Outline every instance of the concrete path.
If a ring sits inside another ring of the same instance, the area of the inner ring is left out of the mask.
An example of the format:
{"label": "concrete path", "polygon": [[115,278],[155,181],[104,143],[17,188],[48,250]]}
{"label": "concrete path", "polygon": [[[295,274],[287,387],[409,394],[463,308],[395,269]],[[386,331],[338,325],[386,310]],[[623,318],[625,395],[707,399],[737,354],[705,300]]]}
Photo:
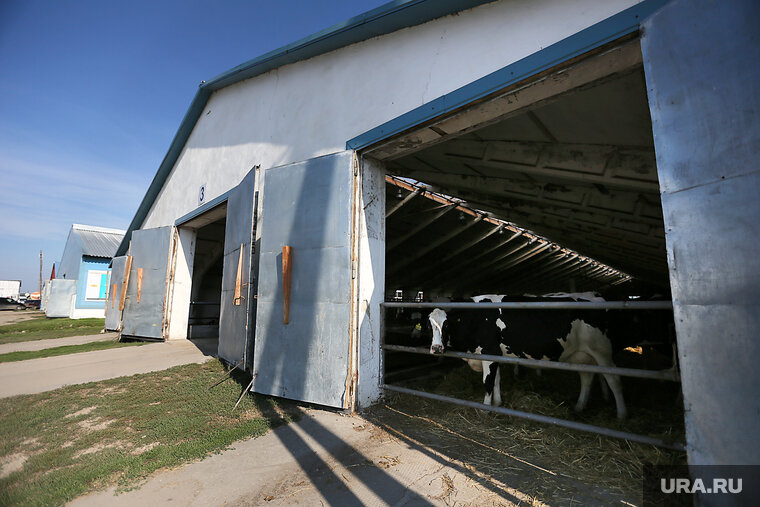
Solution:
{"label": "concrete path", "polygon": [[206,348],[205,353],[194,343],[184,340],[178,341],[79,353],[53,357],[5,363],[0,363],[0,398],[49,391],[66,385],[77,384],[161,370],[182,364],[201,363],[209,359],[215,350]]}
{"label": "concrete path", "polygon": [[408,439],[399,439],[357,415],[346,415],[320,410],[303,410],[302,420],[278,428],[259,438],[240,442],[230,450],[172,471],[160,473],[147,481],[138,489],[115,495],[115,488],[75,499],[70,505],[82,507],[93,506],[173,505],[192,506],[225,505],[245,506],[254,505],[328,505],[343,506],[366,505],[394,505],[401,506],[466,504],[471,505],[531,504],[530,497],[495,480],[479,475],[461,463]]}
{"label": "concrete path", "polygon": [[62,346],[77,345],[93,342],[102,341],[113,341],[118,337],[118,333],[105,333],[92,335],[47,339],[30,341],[4,344],[0,345],[0,354],[2,354],[19,351],[35,351]]}

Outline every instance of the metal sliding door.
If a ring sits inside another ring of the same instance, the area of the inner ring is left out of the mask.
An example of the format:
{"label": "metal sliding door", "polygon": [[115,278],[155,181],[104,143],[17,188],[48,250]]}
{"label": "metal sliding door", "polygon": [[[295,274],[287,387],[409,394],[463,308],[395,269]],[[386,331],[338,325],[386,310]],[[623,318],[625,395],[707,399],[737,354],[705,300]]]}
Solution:
{"label": "metal sliding door", "polygon": [[[256,343],[254,355],[253,390],[260,393],[336,407],[347,407],[351,350],[352,271],[351,266],[353,198],[352,152],[343,152],[291,165],[267,169],[263,175],[263,206],[261,220],[261,249],[259,257],[258,306],[256,321]],[[292,269],[289,323],[283,323],[283,281],[282,258],[283,245],[292,247]]]}
{"label": "metal sliding door", "polygon": [[253,236],[253,220],[255,197],[255,170],[254,168],[230,194],[227,203],[227,213],[225,234],[218,352],[219,357],[234,365],[245,360],[245,366],[249,366],[251,361],[249,344],[253,340],[250,317],[255,314],[254,281],[252,276]]}
{"label": "metal sliding door", "polygon": [[122,335],[154,339],[165,339],[166,334],[168,307],[168,291],[175,261],[176,241],[176,229],[170,225],[153,229],[135,230],[132,235],[130,253],[133,259],[129,275],[129,280],[122,319],[123,323]]}
{"label": "metal sliding door", "polygon": [[122,299],[122,290],[125,274],[125,267],[127,263],[127,256],[121,256],[112,258],[110,285],[108,291],[108,297],[106,301],[105,316],[105,330],[119,331],[121,323],[122,309],[121,303]]}

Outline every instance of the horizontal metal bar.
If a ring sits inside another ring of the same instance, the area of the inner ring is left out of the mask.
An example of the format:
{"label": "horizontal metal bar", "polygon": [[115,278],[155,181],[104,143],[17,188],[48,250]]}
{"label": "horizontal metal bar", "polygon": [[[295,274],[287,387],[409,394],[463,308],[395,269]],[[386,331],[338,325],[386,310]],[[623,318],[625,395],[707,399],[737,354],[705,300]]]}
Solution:
{"label": "horizontal metal bar", "polygon": [[615,430],[608,428],[596,426],[558,418],[525,412],[460,399],[391,385],[383,384],[382,387],[387,390],[431,399],[484,410],[553,425],[602,435],[661,447],[685,452],[685,444],[678,442],[668,442],[658,438]]}
{"label": "horizontal metal bar", "polygon": [[441,357],[439,356],[466,359],[474,359],[499,363],[516,364],[534,368],[589,372],[603,374],[612,374],[622,376],[680,382],[680,376],[673,370],[659,370],[659,371],[590,365],[551,361],[500,356],[493,355],[448,351],[441,354],[431,354],[428,348],[383,344],[382,348],[386,350],[413,353],[430,356]]}
{"label": "horizontal metal bar", "polygon": [[617,309],[634,310],[672,310],[672,301],[610,301],[606,302],[542,301],[540,302],[485,302],[479,303],[473,302],[384,302],[380,305],[386,308],[420,308],[461,309],[554,309],[595,310]]}

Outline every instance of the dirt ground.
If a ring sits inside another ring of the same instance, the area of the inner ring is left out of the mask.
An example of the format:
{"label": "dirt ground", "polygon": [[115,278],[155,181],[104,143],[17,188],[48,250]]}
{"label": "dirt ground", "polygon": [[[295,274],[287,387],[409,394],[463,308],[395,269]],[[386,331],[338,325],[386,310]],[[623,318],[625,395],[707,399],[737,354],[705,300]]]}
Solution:
{"label": "dirt ground", "polygon": [[[419,440],[425,428],[414,420],[410,426],[405,418],[391,421],[395,413],[382,406],[368,415],[348,415],[326,410],[302,408],[301,419],[286,426],[281,426],[262,437],[238,443],[231,449],[197,463],[155,475],[138,489],[115,495],[115,488],[79,498],[70,504],[75,506],[151,504],[206,505],[435,505],[447,506],[545,505],[544,501],[528,493],[535,475],[524,470],[517,474],[511,461],[500,454],[493,457],[509,473],[496,475],[484,472],[461,459],[452,442],[440,441],[431,446]],[[591,495],[583,493],[592,486],[577,485],[578,494],[573,498],[552,498],[562,504],[614,504],[618,498],[598,491]]]}
{"label": "dirt ground", "polygon": [[[177,469],[156,474],[136,489],[118,494],[115,488],[79,498],[71,504],[79,506],[152,504],[205,505],[409,505],[476,506],[527,505],[641,505],[641,480],[637,477],[622,478],[629,484],[624,488],[615,487],[603,480],[596,482],[566,464],[558,463],[556,454],[542,455],[529,445],[520,445],[505,450],[504,446],[488,439],[488,432],[521,432],[520,427],[481,413],[478,427],[469,432],[442,427],[437,416],[428,417],[431,407],[421,407],[419,400],[400,396],[357,415],[306,407],[296,408],[302,414],[296,422],[280,427],[261,437],[240,442],[222,453]],[[457,409],[444,411],[455,417],[472,417],[475,411],[461,412]],[[620,475],[620,471],[611,466],[599,475]],[[590,441],[579,439],[577,445],[599,445],[593,436]]]}
{"label": "dirt ground", "polygon": [[44,312],[37,310],[4,310],[0,312],[0,326],[4,325],[17,323],[28,320],[44,316]]}

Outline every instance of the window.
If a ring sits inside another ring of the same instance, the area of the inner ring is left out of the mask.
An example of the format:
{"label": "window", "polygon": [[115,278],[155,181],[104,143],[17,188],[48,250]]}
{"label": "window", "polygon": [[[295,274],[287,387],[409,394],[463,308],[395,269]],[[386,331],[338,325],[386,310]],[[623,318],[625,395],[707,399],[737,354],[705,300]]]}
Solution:
{"label": "window", "polygon": [[107,270],[89,270],[87,274],[85,292],[85,301],[104,301],[106,298],[109,280],[109,274]]}

